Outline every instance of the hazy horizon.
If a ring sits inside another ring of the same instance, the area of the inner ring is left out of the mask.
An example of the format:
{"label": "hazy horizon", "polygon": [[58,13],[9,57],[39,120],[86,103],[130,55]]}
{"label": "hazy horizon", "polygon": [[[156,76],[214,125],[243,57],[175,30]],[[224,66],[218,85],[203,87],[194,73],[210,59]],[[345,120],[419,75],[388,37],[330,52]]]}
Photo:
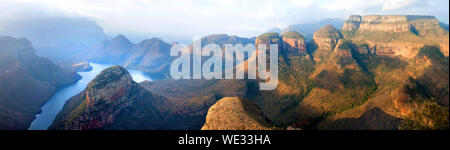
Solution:
{"label": "hazy horizon", "polygon": [[226,34],[244,37],[252,37],[276,27],[283,28],[293,24],[299,24],[312,23],[329,18],[345,20],[349,15],[356,14],[360,15],[375,14],[423,15],[434,15],[442,22],[449,24],[449,0],[383,0],[367,2],[363,0],[290,0],[283,1],[267,0],[180,0],[142,0],[128,1],[114,0],[110,1],[102,0],[79,0],[69,1],[47,0],[19,0],[15,1],[5,0],[0,0],[0,9],[8,11],[0,12],[0,26],[23,19],[42,18],[49,17],[88,18],[101,26],[107,35],[112,36],[123,34],[135,42],[154,36],[171,41],[182,41],[195,36],[203,36],[211,34]]}

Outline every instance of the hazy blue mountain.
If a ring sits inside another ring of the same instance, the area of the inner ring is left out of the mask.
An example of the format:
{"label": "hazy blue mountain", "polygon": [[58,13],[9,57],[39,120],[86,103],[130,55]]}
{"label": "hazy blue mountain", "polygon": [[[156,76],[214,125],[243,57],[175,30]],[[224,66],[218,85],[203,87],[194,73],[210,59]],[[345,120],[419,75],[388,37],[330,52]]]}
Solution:
{"label": "hazy blue mountain", "polygon": [[282,30],[282,33],[288,32],[292,31],[300,33],[305,37],[307,41],[311,40],[313,38],[314,32],[327,25],[328,24],[332,25],[333,26],[338,29],[341,29],[343,25],[344,20],[338,19],[326,19],[318,22],[305,24],[298,24],[290,25],[286,28]]}
{"label": "hazy blue mountain", "polygon": [[30,40],[39,56],[47,57],[55,61],[59,61],[68,59],[74,54],[95,44],[100,42],[107,37],[103,31],[103,29],[92,20],[85,18],[50,17],[43,18],[30,18],[9,22],[1,27],[0,28],[0,35],[8,35],[16,37],[24,37]]}
{"label": "hazy blue mountain", "polygon": [[37,113],[41,111],[40,107],[47,101],[57,88],[73,83],[81,78],[78,74],[66,71],[48,59],[36,55],[30,42],[24,38],[17,39],[12,37],[4,36],[6,37],[0,37],[0,130],[5,129],[27,129]]}

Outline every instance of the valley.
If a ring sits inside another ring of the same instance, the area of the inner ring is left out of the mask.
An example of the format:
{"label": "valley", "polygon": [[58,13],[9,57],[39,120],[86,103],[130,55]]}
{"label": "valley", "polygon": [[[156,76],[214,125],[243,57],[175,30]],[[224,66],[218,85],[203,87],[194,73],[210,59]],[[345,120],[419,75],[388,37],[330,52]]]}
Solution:
{"label": "valley", "polygon": [[[31,44],[25,39],[17,39],[10,37],[1,37],[0,42],[4,41],[0,47],[0,93],[5,93],[0,100],[0,129],[26,129],[39,130],[206,130],[283,130],[287,129],[304,130],[447,130],[449,126],[449,53],[449,32],[435,16],[404,15],[350,15],[346,21],[332,20],[327,24],[307,25],[294,25],[282,30],[274,30],[249,38],[223,34],[214,34],[208,35],[188,46],[190,51],[189,58],[196,58],[195,49],[204,47],[209,44],[217,44],[221,49],[222,54],[226,52],[225,44],[250,44],[255,46],[255,53],[259,51],[258,45],[277,44],[278,84],[274,90],[262,90],[259,84],[263,79],[245,78],[241,80],[213,79],[173,79],[170,74],[171,63],[179,57],[170,55],[170,50],[177,42],[169,43],[155,37],[134,43],[121,34],[109,39],[105,39],[74,53],[67,62],[57,66],[47,59],[38,57],[32,50]],[[243,69],[245,75],[251,74],[248,65],[257,60],[248,56],[242,60],[231,65],[231,69]],[[197,62],[201,65],[212,56],[204,56]],[[189,72],[188,77],[195,75]],[[117,64],[116,66],[103,64]]]}

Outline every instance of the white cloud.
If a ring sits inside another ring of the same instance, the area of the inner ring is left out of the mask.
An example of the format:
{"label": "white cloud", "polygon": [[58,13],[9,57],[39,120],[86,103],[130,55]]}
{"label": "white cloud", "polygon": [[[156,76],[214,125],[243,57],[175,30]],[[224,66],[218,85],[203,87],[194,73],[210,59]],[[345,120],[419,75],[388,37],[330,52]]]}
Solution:
{"label": "white cloud", "polygon": [[273,4],[269,2],[269,3],[266,4],[266,8],[263,8],[263,10],[260,10],[257,17],[260,19],[266,19],[275,17],[275,13],[274,9]]}
{"label": "white cloud", "polygon": [[326,9],[330,11],[337,11],[344,10],[352,12],[361,12],[368,8],[379,6],[380,6],[384,3],[383,0],[370,1],[366,0],[338,0],[327,3],[324,3],[321,7]]}
{"label": "white cloud", "polygon": [[244,30],[259,31],[264,31],[267,29],[265,28],[258,28],[253,26],[247,25],[243,24],[245,25],[243,25],[228,27],[225,29],[234,30]]}
{"label": "white cloud", "polygon": [[416,4],[420,1],[416,0],[388,0],[390,1],[386,1],[383,5],[382,10],[384,11],[388,11],[395,10],[411,6]]}
{"label": "white cloud", "polygon": [[346,11],[359,13],[362,12],[367,12],[371,10],[378,12],[391,11],[393,11],[413,6],[419,3],[420,2],[429,1],[427,0],[420,0],[422,1],[416,0],[376,0],[372,1],[366,0],[335,0],[337,1],[332,1],[327,3],[323,3],[321,7],[327,10],[334,11],[339,11],[344,10]]}
{"label": "white cloud", "polygon": [[291,4],[298,7],[310,7],[314,5],[315,4],[315,0],[291,0]]}

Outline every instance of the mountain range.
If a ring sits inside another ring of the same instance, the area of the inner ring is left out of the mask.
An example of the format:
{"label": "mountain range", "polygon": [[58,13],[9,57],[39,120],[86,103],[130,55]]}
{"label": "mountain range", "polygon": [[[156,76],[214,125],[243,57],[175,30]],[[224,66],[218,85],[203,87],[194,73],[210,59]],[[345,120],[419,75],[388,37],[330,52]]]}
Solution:
{"label": "mountain range", "polygon": [[18,39],[5,36],[0,38],[0,120],[0,129],[27,129],[31,122],[35,117],[35,115],[41,111],[40,107],[47,102],[47,101],[57,89],[77,81],[82,78],[78,74],[67,71],[46,58],[43,58],[36,55],[30,42],[26,39],[22,38]]}
{"label": "mountain range", "polygon": [[[244,38],[222,34],[216,34],[203,37],[201,45],[215,43],[222,46],[226,44],[279,44],[279,80],[277,89],[269,91],[259,91],[259,79],[231,80],[172,80],[168,74],[168,68],[174,58],[168,55],[172,45],[157,38],[150,39],[134,44],[121,34],[110,40],[104,40],[83,51],[81,55],[73,56],[80,61],[119,64],[103,71],[89,83],[85,90],[67,101],[50,128],[57,130],[126,129],[216,129],[224,130],[243,129],[275,129],[372,130],[423,129],[449,129],[449,67],[449,31],[434,16],[400,15],[353,15],[341,24],[333,22],[316,29],[316,26],[306,27],[293,26],[279,33],[273,32],[264,33],[254,38]],[[139,69],[155,77],[156,81],[134,82],[125,68]],[[248,60],[234,67],[245,66]]]}

